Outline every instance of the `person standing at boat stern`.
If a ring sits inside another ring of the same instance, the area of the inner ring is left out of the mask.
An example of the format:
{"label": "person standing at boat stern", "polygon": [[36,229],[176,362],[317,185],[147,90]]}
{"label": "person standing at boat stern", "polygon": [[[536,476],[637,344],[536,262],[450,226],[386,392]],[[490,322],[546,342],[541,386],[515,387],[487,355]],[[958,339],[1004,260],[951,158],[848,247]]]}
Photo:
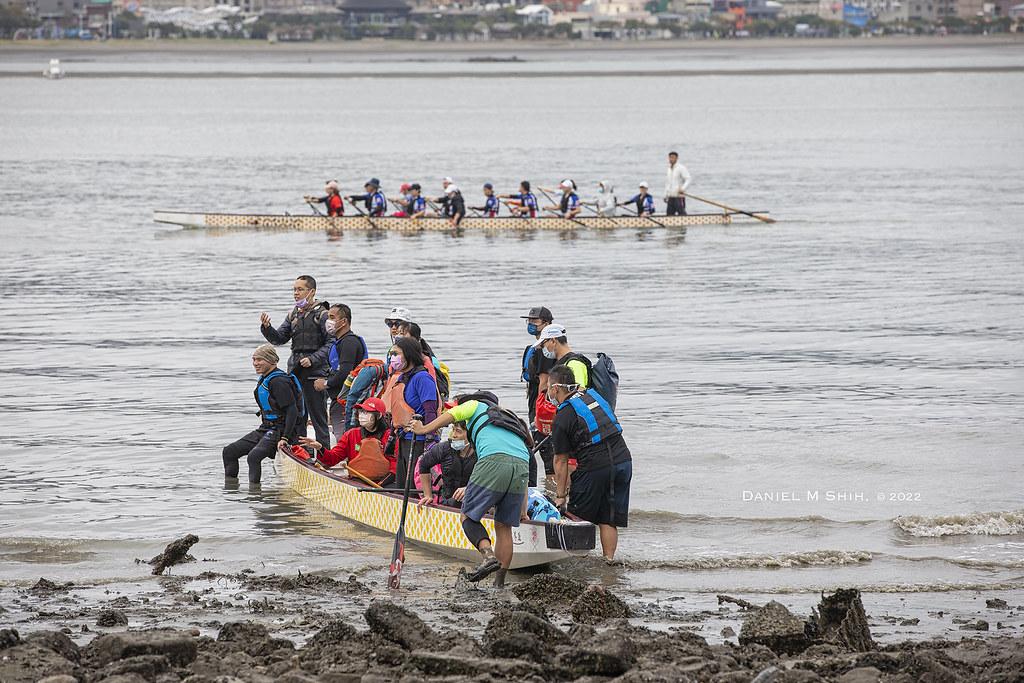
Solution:
{"label": "person standing at boat stern", "polygon": [[[396,426],[406,425],[414,415],[422,415],[428,422],[437,416],[440,406],[437,383],[425,366],[430,361],[423,356],[420,342],[408,337],[397,337],[394,343],[389,361],[390,369],[394,378],[390,380],[382,398],[392,417],[392,424]],[[410,430],[404,430],[398,442],[398,452],[395,481],[402,485],[406,480],[411,462],[414,441],[427,441],[426,433],[415,435]]]}
{"label": "person standing at boat stern", "polygon": [[[555,364],[555,360],[547,357],[531,343],[523,351],[521,381],[526,382],[529,423],[532,429],[536,424],[536,416],[538,400],[546,391],[548,382],[548,373]],[[532,307],[526,316],[520,317],[526,321],[526,331],[538,341],[542,332],[554,320],[551,312],[546,306]],[[546,476],[550,477],[554,475],[553,458],[553,451],[550,440],[539,449],[544,466]],[[536,486],[538,480],[535,460],[531,457],[530,466],[530,486]],[[546,436],[533,428],[533,438],[538,443]]]}
{"label": "person standing at boat stern", "polygon": [[[622,429],[610,406],[599,394],[580,385],[569,367],[563,365],[554,367],[549,374],[548,397],[558,408],[552,431],[556,469],[556,507],[567,506],[569,512],[598,526],[604,558],[609,562],[614,560],[618,539],[618,529],[628,526],[629,495],[632,473],[632,458],[622,434]],[[576,458],[577,466],[569,477],[569,458]]]}
{"label": "person standing at boat stern", "polygon": [[[277,346],[291,341],[291,355],[288,361],[288,371],[295,374],[301,382],[306,411],[312,422],[317,442],[330,444],[326,398],[326,391],[317,389],[314,385],[317,379],[325,379],[328,374],[328,359],[334,337],[327,332],[329,302],[316,301],[316,280],[310,275],[301,275],[295,280],[293,287],[294,307],[279,328],[273,328],[269,314],[261,313],[261,332],[267,341]],[[305,424],[300,429],[304,436]]]}
{"label": "person standing at boat stern", "polygon": [[303,420],[301,389],[296,378],[278,369],[279,357],[272,344],[263,344],[252,353],[252,364],[259,377],[254,394],[262,421],[260,427],[223,448],[222,455],[226,479],[237,479],[239,472],[239,461],[242,456],[247,458],[249,482],[257,485],[261,479],[261,461],[266,458],[274,458],[278,448],[294,443]]}
{"label": "person standing at boat stern", "polygon": [[328,373],[326,378],[314,380],[314,389],[318,391],[326,391],[329,403],[329,419],[336,441],[347,431],[346,416],[346,407],[338,403],[337,399],[348,376],[356,366],[368,357],[368,350],[364,339],[351,330],[351,308],[344,304],[336,304],[330,307],[325,327],[327,332],[332,338],[328,355]]}
{"label": "person standing at boat stern", "polygon": [[679,215],[686,215],[686,205],[685,192],[691,184],[691,176],[686,167],[679,162],[679,154],[672,150],[668,155],[669,164],[666,175],[665,199],[667,206],[666,215],[670,216]]}
{"label": "person standing at boat stern", "polygon": [[[456,406],[445,411],[437,419],[425,424],[414,420],[409,422],[409,429],[417,434],[429,434],[456,422],[466,422],[467,438],[477,453],[477,462],[470,477],[462,504],[462,525],[467,538],[481,553],[483,561],[467,578],[474,583],[496,572],[495,585],[502,587],[513,557],[512,529],[518,527],[525,510],[528,479],[528,463],[532,441],[526,425],[511,412],[498,407],[496,397],[487,391],[456,397]],[[494,507],[495,538],[493,544],[480,520]]]}

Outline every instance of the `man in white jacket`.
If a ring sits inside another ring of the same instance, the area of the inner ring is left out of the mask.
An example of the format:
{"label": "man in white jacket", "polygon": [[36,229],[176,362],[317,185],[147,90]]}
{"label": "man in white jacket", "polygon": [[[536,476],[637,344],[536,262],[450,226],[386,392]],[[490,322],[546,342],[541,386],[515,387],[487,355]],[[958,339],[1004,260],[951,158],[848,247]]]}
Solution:
{"label": "man in white jacket", "polygon": [[686,206],[685,193],[691,182],[691,177],[686,167],[678,162],[678,153],[673,151],[668,154],[669,165],[666,176],[665,199],[667,206],[666,215],[670,216],[677,215],[686,215]]}

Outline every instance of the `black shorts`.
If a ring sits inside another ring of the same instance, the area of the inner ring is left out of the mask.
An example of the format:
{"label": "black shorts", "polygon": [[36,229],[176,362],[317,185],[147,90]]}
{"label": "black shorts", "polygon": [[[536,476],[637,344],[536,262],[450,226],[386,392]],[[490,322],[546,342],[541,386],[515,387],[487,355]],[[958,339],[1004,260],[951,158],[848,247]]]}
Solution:
{"label": "black shorts", "polygon": [[628,526],[629,493],[632,471],[632,461],[627,461],[616,465],[572,474],[568,505],[568,512],[594,524],[604,524],[624,528]]}

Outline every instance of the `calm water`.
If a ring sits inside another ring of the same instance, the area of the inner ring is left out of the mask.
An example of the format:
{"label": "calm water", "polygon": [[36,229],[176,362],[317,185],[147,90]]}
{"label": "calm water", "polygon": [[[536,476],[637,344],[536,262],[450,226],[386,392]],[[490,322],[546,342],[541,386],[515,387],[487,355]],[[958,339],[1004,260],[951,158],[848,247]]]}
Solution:
{"label": "calm water", "polygon": [[[221,560],[220,570],[261,560],[269,570],[385,566],[391,540],[351,527],[288,491],[268,467],[262,492],[223,490],[220,448],[255,426],[249,353],[258,342],[261,310],[279,321],[289,308],[291,280],[301,272],[317,276],[321,297],[353,306],[355,328],[380,353],[387,343],[383,314],[393,305],[409,306],[461,389],[492,388],[512,407],[524,408],[516,369],[527,337],[518,316],[544,302],[569,329],[574,348],[613,355],[623,377],[619,413],[636,460],[631,524],[620,545],[628,567],[610,572],[584,559],[564,569],[646,591],[811,590],[843,582],[883,591],[936,591],[954,588],[1024,588],[1024,509],[1019,485],[1024,434],[1024,236],[1024,73],[839,76],[445,80],[421,63],[410,79],[133,79],[44,81],[0,78],[0,373],[0,581],[22,581],[46,574],[92,580],[145,574],[131,562],[188,530],[203,538],[198,555]],[[616,182],[621,195],[645,178],[659,189],[669,148],[680,148],[701,195],[773,213],[780,223],[692,228],[684,238],[657,232],[486,237],[348,235],[331,243],[319,234],[243,232],[225,235],[167,230],[150,222],[153,208],[306,212],[298,198],[337,176],[349,192],[373,174],[392,190],[405,179],[431,187],[453,174],[472,200],[484,180],[507,188],[524,176],[546,186],[571,175],[589,196],[598,179]],[[1024,63],[1024,50],[908,53],[912,63]],[[426,582],[454,574],[459,564],[417,552],[406,569]],[[762,58],[747,50],[727,55],[733,66],[757,68]],[[807,65],[809,54],[773,55],[773,66]],[[615,61],[627,70],[651,58],[626,54]],[[767,491],[801,500],[759,502]],[[217,69],[254,68],[229,57]]]}

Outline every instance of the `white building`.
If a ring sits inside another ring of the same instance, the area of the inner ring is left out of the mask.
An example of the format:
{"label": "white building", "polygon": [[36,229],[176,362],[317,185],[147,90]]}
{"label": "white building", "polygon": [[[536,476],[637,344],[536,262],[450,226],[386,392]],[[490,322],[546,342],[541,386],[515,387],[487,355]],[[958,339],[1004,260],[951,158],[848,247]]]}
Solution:
{"label": "white building", "polygon": [[554,12],[551,8],[541,4],[532,4],[516,10],[516,15],[519,16],[524,24],[532,24],[546,26],[551,26]]}

